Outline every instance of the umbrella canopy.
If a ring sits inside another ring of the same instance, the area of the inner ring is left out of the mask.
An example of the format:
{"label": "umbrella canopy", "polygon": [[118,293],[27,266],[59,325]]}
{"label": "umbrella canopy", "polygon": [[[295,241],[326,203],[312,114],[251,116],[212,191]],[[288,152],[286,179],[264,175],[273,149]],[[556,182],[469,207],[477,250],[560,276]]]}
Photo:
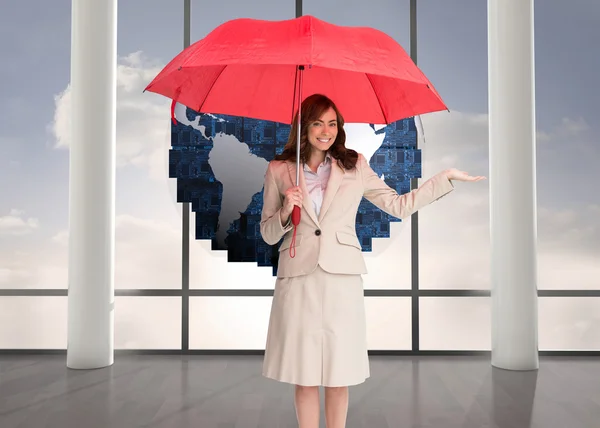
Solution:
{"label": "umbrella canopy", "polygon": [[[301,101],[311,94],[322,93],[334,101],[348,122],[387,124],[401,119],[447,108],[433,86],[400,45],[383,32],[368,27],[348,27],[331,24],[311,16],[302,17],[278,22],[245,18],[228,21],[178,54],[153,80],[145,90],[161,94],[198,112],[234,115],[291,124]],[[299,86],[299,66],[304,66],[302,82]]]}
{"label": "umbrella canopy", "polygon": [[[399,44],[383,32],[371,28],[337,26],[310,16],[280,21],[271,21],[243,18],[229,21],[219,26],[204,38],[183,50],[155,77],[145,90],[163,95],[172,99],[171,113],[174,121],[174,106],[178,102],[198,112],[239,116],[291,124],[295,117],[301,125],[301,102],[310,95],[320,93],[331,99],[341,111],[345,121],[379,124],[388,124],[401,119],[447,108],[432,85]],[[300,184],[300,144],[296,144],[296,185]],[[301,208],[295,205],[291,222],[296,226],[300,223]],[[296,141],[300,141],[301,126],[297,126]],[[290,253],[294,257],[295,228]]]}

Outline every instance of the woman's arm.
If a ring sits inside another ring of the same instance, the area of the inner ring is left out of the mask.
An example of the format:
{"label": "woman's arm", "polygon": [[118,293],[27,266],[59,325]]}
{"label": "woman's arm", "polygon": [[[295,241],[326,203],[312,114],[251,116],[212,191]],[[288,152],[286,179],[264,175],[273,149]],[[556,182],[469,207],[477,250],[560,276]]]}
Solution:
{"label": "woman's arm", "polygon": [[265,176],[263,196],[263,205],[261,217],[260,230],[263,239],[267,244],[272,245],[276,244],[287,232],[293,228],[289,219],[284,226],[281,220],[282,198],[274,178],[272,168],[271,162],[267,169]]}
{"label": "woman's arm", "polygon": [[372,169],[362,154],[359,154],[359,166],[362,176],[362,180],[364,188],[364,197],[385,212],[400,219],[405,219],[421,208],[437,200],[452,191],[454,188],[445,171],[440,172],[425,182],[418,188],[413,190],[408,193],[400,195],[397,191],[388,186]]}

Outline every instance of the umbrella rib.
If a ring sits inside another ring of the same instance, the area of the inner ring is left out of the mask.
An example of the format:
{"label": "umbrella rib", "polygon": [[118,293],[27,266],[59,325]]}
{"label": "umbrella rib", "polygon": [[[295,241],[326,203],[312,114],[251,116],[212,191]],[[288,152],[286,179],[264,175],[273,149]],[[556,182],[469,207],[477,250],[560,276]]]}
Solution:
{"label": "umbrella rib", "polygon": [[294,86],[293,100],[292,107],[291,122],[293,125],[294,119],[294,111],[296,104],[296,97],[298,78],[298,66],[295,67]]}
{"label": "umbrella rib", "polygon": [[370,74],[365,73],[365,75],[369,82],[373,91],[373,92],[376,96],[376,98],[383,116],[386,125],[388,122],[387,117],[379,99],[377,92],[374,87],[373,84],[373,83],[369,75]]}
{"label": "umbrella rib", "polygon": [[227,66],[225,65],[224,65],[219,73],[213,81],[211,85],[198,110],[196,111],[200,113],[203,106],[204,105],[207,98],[211,92],[216,82],[220,77]]}

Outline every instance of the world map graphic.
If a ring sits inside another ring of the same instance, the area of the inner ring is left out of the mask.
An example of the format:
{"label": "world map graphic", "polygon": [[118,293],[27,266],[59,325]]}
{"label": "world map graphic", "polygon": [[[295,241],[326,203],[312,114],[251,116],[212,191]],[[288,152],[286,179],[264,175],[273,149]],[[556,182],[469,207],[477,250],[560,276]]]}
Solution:
{"label": "world map graphic", "polygon": [[[250,262],[262,266],[271,266],[276,276],[279,243],[272,246],[265,243],[260,236],[260,224],[264,178],[268,163],[284,149],[290,130],[290,125],[280,123],[234,116],[206,114],[178,105],[176,111],[177,123],[171,126],[171,148],[169,152],[169,177],[177,180],[177,202],[188,202],[195,217],[195,239],[211,241],[211,250],[227,250],[228,262]],[[411,178],[421,177],[421,151],[417,148],[417,131],[414,119],[408,118],[388,125],[358,124],[345,124],[347,139],[346,146],[363,154],[374,171],[390,186],[402,194],[410,191]],[[372,251],[372,238],[390,238],[390,223],[400,221],[384,212],[363,198],[356,216],[356,232],[364,251]]]}

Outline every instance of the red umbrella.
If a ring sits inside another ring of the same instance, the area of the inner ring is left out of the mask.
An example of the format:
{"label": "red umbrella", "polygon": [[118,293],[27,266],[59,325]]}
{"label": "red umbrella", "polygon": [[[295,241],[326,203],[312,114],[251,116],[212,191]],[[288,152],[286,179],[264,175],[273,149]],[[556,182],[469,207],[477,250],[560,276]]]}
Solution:
{"label": "red umbrella", "polygon": [[[343,113],[346,122],[388,124],[401,119],[447,108],[433,86],[400,45],[383,32],[368,27],[346,27],[331,24],[311,16],[303,16],[294,20],[272,21],[242,18],[229,21],[216,28],[203,39],[191,45],[171,60],[145,89],[172,98],[172,117],[176,101],[198,112],[234,115],[291,124],[296,112],[300,123],[300,104],[308,96],[318,92],[330,98]],[[291,220],[296,226],[300,219],[300,209],[296,206]],[[300,144],[297,144],[297,185],[299,184]]]}

